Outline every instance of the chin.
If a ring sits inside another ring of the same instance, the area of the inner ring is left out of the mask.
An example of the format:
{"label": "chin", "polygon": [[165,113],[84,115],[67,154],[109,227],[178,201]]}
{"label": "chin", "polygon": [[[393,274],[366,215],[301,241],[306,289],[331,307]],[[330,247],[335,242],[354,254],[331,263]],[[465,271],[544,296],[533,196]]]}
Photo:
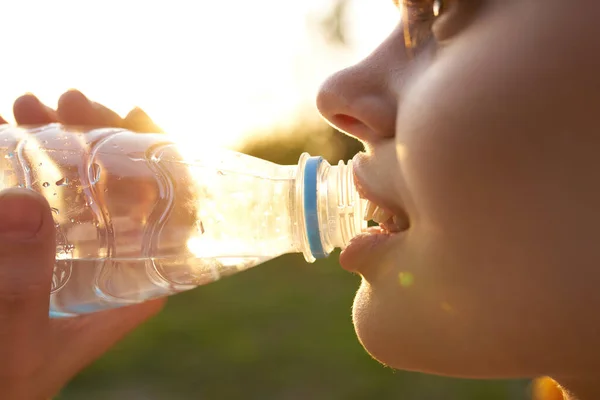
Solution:
{"label": "chin", "polygon": [[363,279],[354,300],[352,316],[356,334],[360,343],[373,358],[383,364],[394,369],[411,370],[417,370],[415,356],[411,350],[412,345],[407,340],[407,331],[398,328],[398,320],[388,313],[387,308],[383,305],[369,282]]}
{"label": "chin", "polygon": [[414,290],[405,290],[398,284],[399,262],[400,258],[395,251],[381,252],[379,257],[372,256],[368,265],[363,265],[361,271],[362,281],[354,299],[352,310],[353,323],[359,342],[374,359],[387,366],[396,369],[416,371],[431,370],[424,360],[425,351],[418,333],[428,329],[418,320],[424,318],[419,311],[422,307],[418,305],[421,301]]}
{"label": "chin", "polygon": [[426,308],[422,298],[405,295],[402,291],[394,290],[387,286],[381,287],[364,279],[355,297],[353,307],[353,322],[358,339],[367,352],[376,360],[386,366],[396,369],[445,376],[465,378],[493,378],[506,373],[506,377],[514,377],[514,369],[506,370],[500,365],[492,361],[495,355],[490,354],[490,349],[479,347],[475,340],[469,340],[470,335],[465,335],[434,310]]}
{"label": "chin", "polygon": [[509,346],[503,345],[494,339],[493,333],[480,334],[472,325],[453,322],[425,305],[422,298],[403,296],[401,291],[390,290],[389,286],[380,287],[363,279],[353,303],[353,321],[356,333],[361,344],[372,357],[384,365],[394,369],[460,378],[479,379],[510,379],[548,375],[550,371],[539,358],[525,352],[516,352]]}

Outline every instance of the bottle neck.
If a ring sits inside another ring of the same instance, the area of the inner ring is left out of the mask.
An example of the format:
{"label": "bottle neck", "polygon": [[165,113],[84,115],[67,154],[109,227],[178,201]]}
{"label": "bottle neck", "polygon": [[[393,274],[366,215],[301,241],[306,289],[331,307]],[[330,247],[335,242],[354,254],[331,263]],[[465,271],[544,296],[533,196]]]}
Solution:
{"label": "bottle neck", "polygon": [[295,179],[295,208],[296,230],[295,234],[299,248],[308,262],[312,262],[319,258],[325,258],[336,248],[345,248],[352,239],[366,228],[367,224],[363,217],[365,203],[360,198],[354,184],[352,165],[352,160],[345,164],[341,160],[336,166],[332,166],[326,161],[320,157],[311,157],[305,152],[300,158]]}

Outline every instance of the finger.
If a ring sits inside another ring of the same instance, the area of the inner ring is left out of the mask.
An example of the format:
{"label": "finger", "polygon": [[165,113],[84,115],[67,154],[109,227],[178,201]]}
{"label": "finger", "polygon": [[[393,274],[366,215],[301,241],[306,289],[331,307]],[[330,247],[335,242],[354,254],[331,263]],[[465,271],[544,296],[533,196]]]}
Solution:
{"label": "finger", "polygon": [[140,108],[136,107],[128,113],[128,115],[124,118],[123,127],[130,130],[141,133],[162,133],[163,131],[148,115],[147,113]]}
{"label": "finger", "polygon": [[0,125],[4,124],[8,124],[8,123],[1,115],[0,117]]}
{"label": "finger", "polygon": [[16,100],[13,105],[13,113],[17,124],[24,125],[39,125],[57,122],[57,117],[56,112],[49,107],[43,104],[37,97],[32,94],[25,94]]}
{"label": "finger", "polygon": [[75,90],[70,90],[62,94],[58,102],[57,114],[60,122],[66,125],[73,125],[103,127],[121,127],[123,122],[121,117],[116,113],[103,105],[90,101],[82,92]]}
{"label": "finger", "polygon": [[[103,354],[128,333],[159,311],[164,306],[164,298],[140,304],[78,317],[61,320],[53,320],[51,325],[53,341],[51,346],[53,354],[50,354],[50,359],[55,360],[53,364],[54,376],[67,378],[74,375],[84,367]],[[57,392],[65,382],[56,381],[47,383],[49,392]]]}
{"label": "finger", "polygon": [[47,334],[48,325],[49,299],[52,273],[55,259],[55,247],[54,224],[48,203],[41,195],[26,189],[8,189],[0,193],[0,344],[0,380],[9,377],[28,377],[41,365],[48,346],[43,339]]}

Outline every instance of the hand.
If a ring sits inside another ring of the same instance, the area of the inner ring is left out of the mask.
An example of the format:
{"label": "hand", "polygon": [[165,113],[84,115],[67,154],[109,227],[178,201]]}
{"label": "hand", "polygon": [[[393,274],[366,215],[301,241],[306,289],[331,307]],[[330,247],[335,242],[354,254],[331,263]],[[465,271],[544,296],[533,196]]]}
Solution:
{"label": "hand", "polygon": [[[75,90],[69,90],[60,97],[56,111],[43,104],[33,94],[27,94],[20,97],[14,102],[13,111],[16,123],[20,125],[42,125],[57,122],[67,125],[74,125],[96,127],[118,127],[127,129],[137,132],[148,132],[157,133],[163,131],[149,117],[143,110],[136,108],[130,111],[126,117],[122,118],[113,111],[98,103],[91,101],[80,92]],[[7,122],[0,115],[0,124]]]}
{"label": "hand", "polygon": [[[47,399],[52,397],[79,371],[101,355],[134,328],[161,309],[163,302],[159,300],[117,309],[65,319],[49,319],[49,301],[52,273],[55,260],[54,224],[48,203],[42,196],[32,191],[23,189],[10,189],[0,192],[0,399]],[[141,109],[134,109],[125,118],[121,118],[113,111],[101,105],[90,101],[78,91],[70,91],[61,96],[57,110],[44,106],[34,95],[25,95],[15,101],[13,112],[17,124],[32,125],[59,122],[68,125],[81,125],[103,127],[120,127],[139,132],[156,132],[161,131]],[[0,124],[7,122],[0,117]]]}

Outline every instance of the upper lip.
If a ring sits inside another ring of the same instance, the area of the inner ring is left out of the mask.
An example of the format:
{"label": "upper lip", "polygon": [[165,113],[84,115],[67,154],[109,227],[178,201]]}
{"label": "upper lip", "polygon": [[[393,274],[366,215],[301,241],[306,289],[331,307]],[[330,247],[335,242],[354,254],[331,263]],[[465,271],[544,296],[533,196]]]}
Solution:
{"label": "upper lip", "polygon": [[408,227],[409,223],[408,214],[402,207],[398,205],[394,190],[391,190],[387,184],[385,188],[381,185],[376,185],[373,180],[365,177],[366,173],[360,166],[360,163],[356,163],[353,169],[355,186],[360,197],[373,203],[383,209],[389,212],[398,218],[401,226]]}

